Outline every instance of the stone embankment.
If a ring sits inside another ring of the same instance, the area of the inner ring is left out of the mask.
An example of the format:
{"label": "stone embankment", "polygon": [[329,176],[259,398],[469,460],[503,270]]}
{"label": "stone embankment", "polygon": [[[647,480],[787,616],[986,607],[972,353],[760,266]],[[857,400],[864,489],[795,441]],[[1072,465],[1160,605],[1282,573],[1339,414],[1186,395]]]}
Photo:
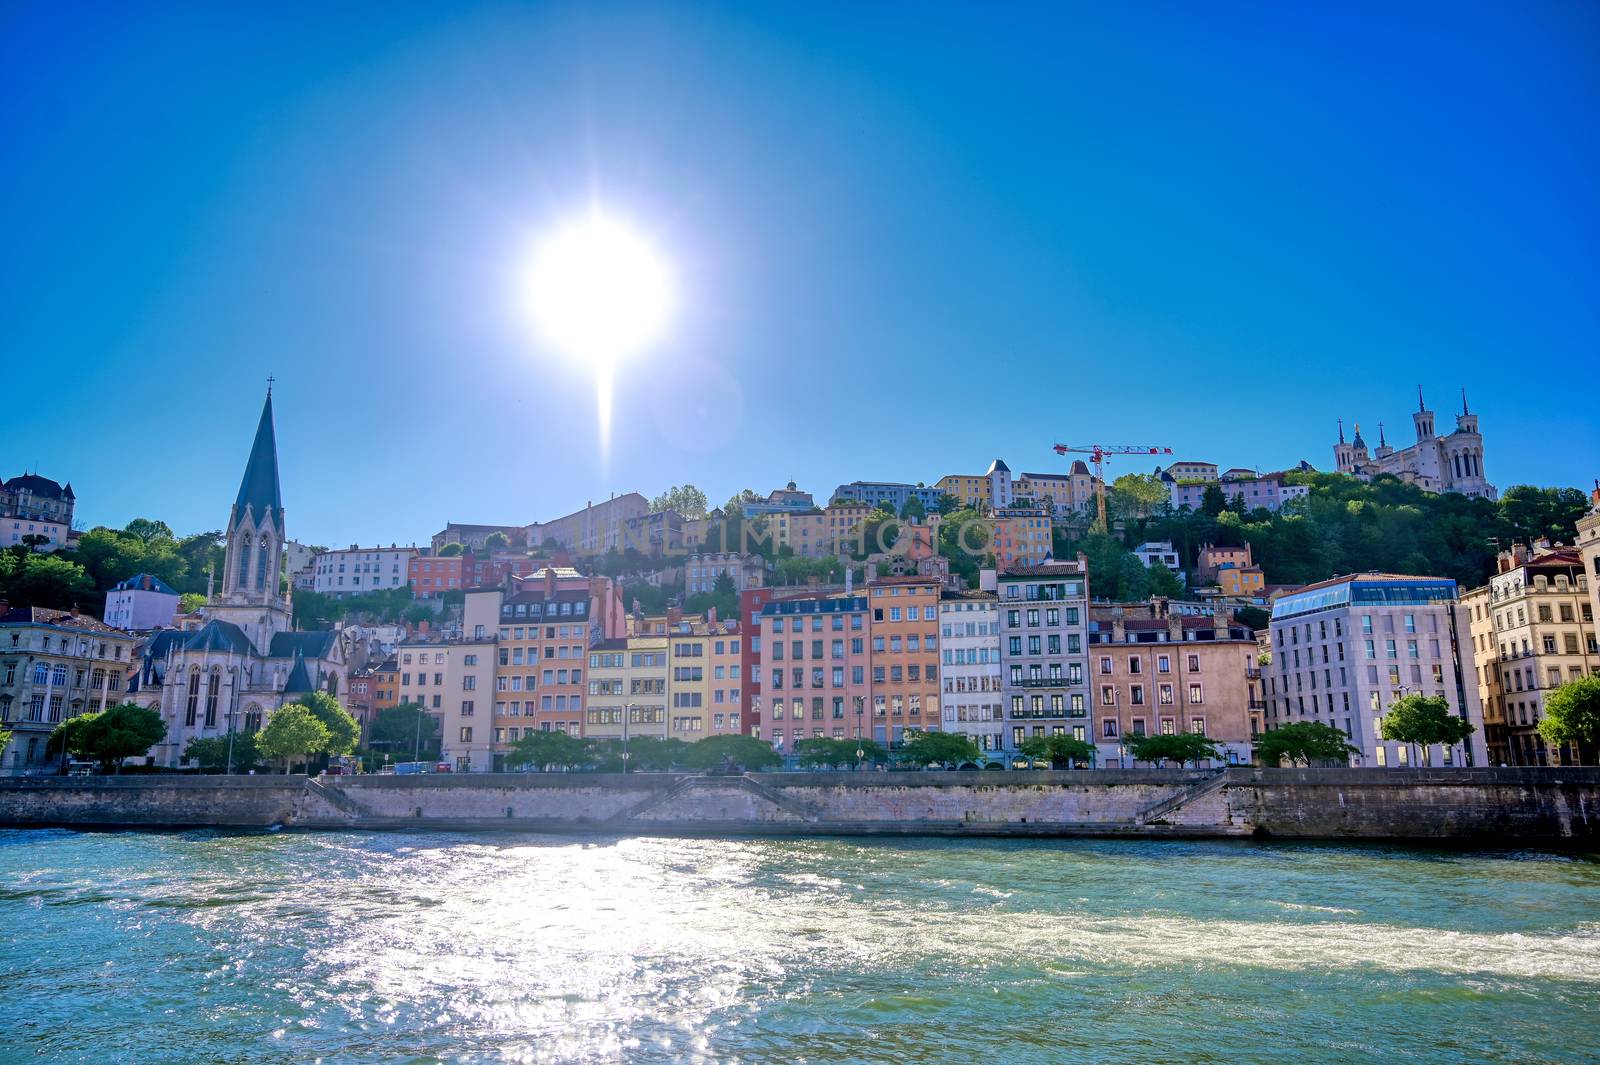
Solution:
{"label": "stone embankment", "polygon": [[16,826],[457,829],[637,834],[1246,837],[1509,841],[1584,845],[1600,840],[1600,768],[1386,770],[1382,769],[1267,770],[1236,768],[1210,771],[1103,770],[1088,772],[772,773],[723,776],[668,774],[509,774],[310,778],[295,776],[152,776],[0,779],[0,824]]}

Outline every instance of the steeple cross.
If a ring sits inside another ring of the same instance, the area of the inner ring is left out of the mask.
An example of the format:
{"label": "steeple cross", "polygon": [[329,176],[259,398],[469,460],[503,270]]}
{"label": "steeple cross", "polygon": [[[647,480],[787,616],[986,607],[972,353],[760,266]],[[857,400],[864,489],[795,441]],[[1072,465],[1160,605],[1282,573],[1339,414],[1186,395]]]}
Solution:
{"label": "steeple cross", "polygon": [[267,379],[268,385],[268,397],[270,398],[275,380],[274,376],[269,375]]}

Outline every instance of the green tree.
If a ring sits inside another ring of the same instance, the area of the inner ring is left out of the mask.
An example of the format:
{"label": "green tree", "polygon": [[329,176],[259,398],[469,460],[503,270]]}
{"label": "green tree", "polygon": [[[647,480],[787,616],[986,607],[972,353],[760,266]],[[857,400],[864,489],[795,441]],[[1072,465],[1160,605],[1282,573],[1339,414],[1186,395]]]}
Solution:
{"label": "green tree", "polygon": [[511,746],[506,756],[506,764],[510,767],[531,766],[542,772],[551,768],[566,769],[585,764],[589,754],[588,746],[582,739],[557,730],[545,731],[530,731]]}
{"label": "green tree", "polygon": [[97,592],[82,566],[57,555],[28,554],[19,564],[14,563],[13,574],[5,591],[12,606],[26,605],[59,609],[66,609],[92,602]]}
{"label": "green tree", "polygon": [[1119,516],[1141,518],[1164,509],[1170,505],[1171,494],[1166,484],[1155,474],[1130,473],[1119,476],[1109,485],[1110,503]]}
{"label": "green tree", "polygon": [[753,772],[781,765],[782,759],[769,743],[750,736],[738,735],[724,735],[712,737],[689,744],[682,758],[683,763],[693,768],[708,769],[720,766],[727,760],[746,771]]}
{"label": "green tree", "polygon": [[191,592],[182,594],[178,607],[180,613],[190,614],[197,611],[207,603],[206,597],[200,593]]}
{"label": "green tree", "polygon": [[704,492],[691,484],[686,484],[681,486],[673,486],[650,501],[650,509],[652,513],[673,510],[686,520],[697,520],[705,517],[708,510],[708,501]]}
{"label": "green tree", "polygon": [[1181,598],[1185,593],[1185,587],[1179,575],[1157,561],[1148,567],[1149,595],[1171,598]]}
{"label": "green tree", "polygon": [[1579,745],[1579,765],[1583,762],[1584,749],[1600,745],[1600,676],[1591,675],[1560,686],[1547,697],[1545,712],[1538,725],[1538,732],[1551,747],[1560,748],[1570,743]]}
{"label": "green tree", "polygon": [[949,493],[943,493],[937,498],[935,508],[936,512],[942,515],[951,514],[962,509],[963,505],[959,498]]}
{"label": "green tree", "polygon": [[453,542],[442,545],[436,554],[436,557],[457,557],[463,555],[465,550],[464,545],[458,542]]}
{"label": "green tree", "polygon": [[509,545],[509,538],[505,532],[497,530],[490,533],[485,537],[484,546],[486,552],[491,554],[496,551],[502,551],[507,549]]}
{"label": "green tree", "polygon": [[313,691],[294,700],[299,705],[306,707],[328,732],[328,741],[317,753],[326,753],[332,755],[344,755],[352,752],[360,738],[360,725],[332,694],[321,691]]}
{"label": "green tree", "polygon": [[298,703],[291,703],[283,706],[272,713],[264,729],[256,734],[256,745],[260,755],[272,759],[283,759],[286,776],[291,770],[293,760],[298,757],[304,758],[326,749],[330,739],[328,729],[313,713],[310,708]]}
{"label": "green tree", "polygon": [[1431,745],[1439,743],[1449,748],[1463,742],[1476,730],[1465,718],[1451,712],[1448,701],[1443,697],[1412,694],[1395,700],[1381,719],[1379,731],[1383,739],[1422,746],[1423,764],[1431,764]]}
{"label": "green tree", "polygon": [[922,521],[926,516],[926,508],[919,498],[911,495],[902,507],[899,516],[904,520]]}
{"label": "green tree", "polygon": [[12,739],[13,732],[0,727],[0,759],[2,759],[7,748]]}
{"label": "green tree", "polygon": [[1223,755],[1216,741],[1200,733],[1189,732],[1185,733],[1148,735],[1131,734],[1124,737],[1123,744],[1136,761],[1156,762],[1160,766],[1169,760],[1182,764],[1192,762],[1197,765],[1201,759],[1219,760]]}
{"label": "green tree", "polygon": [[440,757],[439,720],[427,712],[419,703],[407,702],[380,710],[370,722],[368,730],[368,749],[389,754],[397,761],[411,760],[413,756],[421,760],[434,761]]}
{"label": "green tree", "polygon": [[1291,766],[1316,763],[1343,764],[1359,749],[1348,743],[1346,736],[1341,730],[1318,722],[1296,722],[1261,734],[1254,740],[1254,753],[1261,765],[1270,768],[1279,767],[1286,759]]}
{"label": "green tree", "polygon": [[[630,739],[628,747],[630,770],[645,771],[664,771],[683,761],[691,745],[680,739],[643,736]],[[621,745],[617,740],[617,749],[620,755]]]}
{"label": "green tree", "polygon": [[[192,737],[184,749],[184,758],[208,769],[227,769],[230,763],[229,736],[224,735],[212,737]],[[244,772],[261,767],[263,761],[257,748],[255,732],[238,732],[233,735],[231,763],[233,772]]]}
{"label": "green tree", "polygon": [[970,761],[976,761],[981,755],[978,747],[971,739],[958,733],[907,730],[899,752],[901,761],[907,764],[924,767],[936,764],[947,767]]}
{"label": "green tree", "polygon": [[[830,738],[819,737],[797,741],[794,749],[800,765],[810,768],[829,767],[854,767],[859,761],[866,764],[879,764],[888,761],[888,753],[881,744],[869,739]],[[857,751],[862,754],[858,760]]]}
{"label": "green tree", "polygon": [[1070,769],[1075,761],[1093,765],[1098,751],[1093,744],[1066,734],[1053,734],[1046,736],[1035,736],[1027,738],[1018,748],[1019,752],[1031,759],[1051,762],[1052,769]]}
{"label": "green tree", "polygon": [[1269,627],[1270,623],[1270,614],[1264,609],[1253,606],[1245,606],[1237,609],[1234,614],[1235,620],[1253,630],[1258,632]]}
{"label": "green tree", "polygon": [[126,758],[143,756],[166,735],[166,726],[158,710],[130,704],[118,704],[100,713],[85,714],[61,723],[54,731],[47,750],[64,750],[83,759],[99,762],[104,771],[117,772]]}
{"label": "green tree", "polygon": [[1227,499],[1220,485],[1216,483],[1209,483],[1203,491],[1201,508],[1204,513],[1214,517],[1222,513],[1227,508]]}
{"label": "green tree", "polygon": [[216,589],[221,587],[225,554],[223,536],[220,530],[212,530],[195,534],[178,540],[174,549],[176,555],[183,565],[183,572],[178,581],[168,581],[179,593],[205,593],[209,573],[214,575]]}
{"label": "green tree", "polygon": [[141,518],[136,518],[129,522],[125,528],[124,533],[147,545],[159,540],[174,541],[174,535],[172,529],[163,521]]}

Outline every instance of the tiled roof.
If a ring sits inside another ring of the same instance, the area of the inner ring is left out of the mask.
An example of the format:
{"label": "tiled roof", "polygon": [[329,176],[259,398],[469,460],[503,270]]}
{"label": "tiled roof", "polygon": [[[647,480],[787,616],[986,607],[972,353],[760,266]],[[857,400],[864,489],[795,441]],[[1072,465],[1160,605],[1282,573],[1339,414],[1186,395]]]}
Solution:
{"label": "tiled roof", "polygon": [[13,491],[26,490],[35,495],[49,498],[70,500],[75,498],[69,483],[64,486],[54,480],[34,474],[24,474],[0,483],[0,487]]}
{"label": "tiled roof", "polygon": [[121,591],[130,590],[139,590],[157,592],[170,595],[179,595],[176,591],[159,578],[149,574],[139,574],[118,583],[113,590]]}
{"label": "tiled roof", "polygon": [[295,656],[294,663],[286,679],[283,691],[285,695],[309,693],[315,689],[305,662],[304,656],[297,651]]}
{"label": "tiled roof", "polygon": [[118,636],[127,637],[128,633],[105,624],[101,621],[85,614],[40,607],[15,607],[0,616],[0,624],[44,624]]}

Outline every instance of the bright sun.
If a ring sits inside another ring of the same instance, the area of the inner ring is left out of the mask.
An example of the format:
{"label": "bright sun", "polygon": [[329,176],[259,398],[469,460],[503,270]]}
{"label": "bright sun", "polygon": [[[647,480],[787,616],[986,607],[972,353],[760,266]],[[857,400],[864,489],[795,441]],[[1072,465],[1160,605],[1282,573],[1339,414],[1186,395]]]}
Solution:
{"label": "bright sun", "polygon": [[536,322],[548,342],[607,374],[618,359],[636,352],[660,333],[672,308],[672,287],[668,269],[649,242],[617,219],[596,212],[554,233],[538,246],[527,283],[527,297]]}

